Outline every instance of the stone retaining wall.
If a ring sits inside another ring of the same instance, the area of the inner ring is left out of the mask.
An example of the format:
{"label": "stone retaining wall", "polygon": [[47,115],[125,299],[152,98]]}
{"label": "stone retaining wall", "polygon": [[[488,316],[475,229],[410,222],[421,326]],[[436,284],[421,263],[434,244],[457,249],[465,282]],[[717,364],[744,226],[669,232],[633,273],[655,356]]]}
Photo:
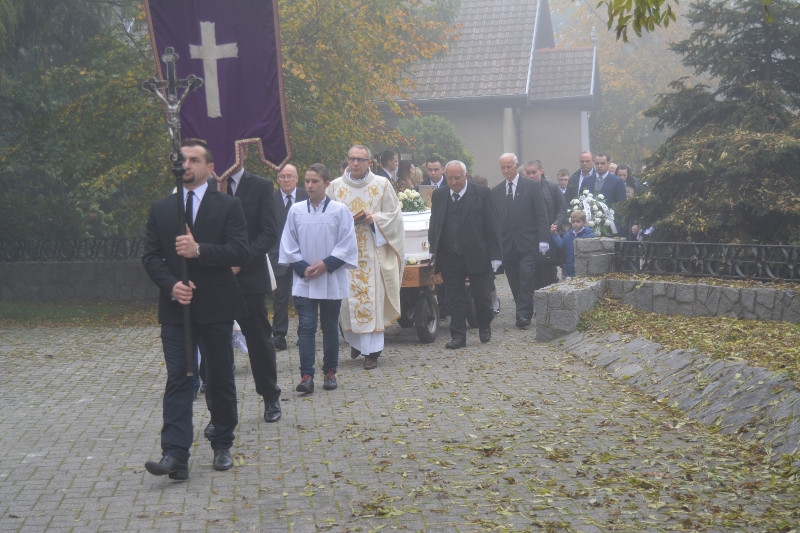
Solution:
{"label": "stone retaining wall", "polygon": [[686,316],[718,316],[745,319],[783,321],[793,323],[800,323],[800,295],[797,291],[774,289],[766,287],[750,288],[733,288],[699,283],[644,282],[632,280],[607,280],[607,289],[613,297],[645,311]]}
{"label": "stone retaining wall", "polygon": [[575,261],[576,277],[535,292],[536,335],[537,341],[549,341],[575,331],[581,314],[592,309],[605,292],[627,304],[649,312],[687,316],[719,316],[745,319],[782,321],[792,323],[800,323],[800,292],[792,290],[774,289],[767,286],[752,288],[737,288],[703,284],[700,277],[697,282],[688,283],[629,280],[586,280],[581,277],[603,275],[613,270],[614,239],[604,238],[575,240]]}
{"label": "stone retaining wall", "polygon": [[592,309],[606,291],[613,297],[637,308],[650,312],[688,316],[722,316],[742,319],[771,320],[800,324],[800,295],[797,291],[767,288],[737,288],[707,285],[700,283],[686,283],[608,279],[604,280],[589,280],[576,277],[535,292],[536,335],[537,341],[549,341],[575,331],[581,314]]}
{"label": "stone retaining wall", "polygon": [[613,271],[614,265],[615,242],[619,239],[607,238],[591,238],[589,239],[577,239],[574,241],[575,257],[575,267],[576,277],[597,276]]}
{"label": "stone retaining wall", "polygon": [[566,281],[535,292],[534,300],[537,341],[549,341],[570,333],[576,330],[581,314],[594,308],[604,293],[605,289],[605,280],[587,280],[579,278],[571,278]]}

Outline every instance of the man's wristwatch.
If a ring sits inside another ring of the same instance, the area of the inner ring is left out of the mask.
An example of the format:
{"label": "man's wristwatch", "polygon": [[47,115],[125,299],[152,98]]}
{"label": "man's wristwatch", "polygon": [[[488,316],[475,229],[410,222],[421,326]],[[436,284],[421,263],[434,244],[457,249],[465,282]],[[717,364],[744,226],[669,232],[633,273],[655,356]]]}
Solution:
{"label": "man's wristwatch", "polygon": [[195,258],[199,258],[200,254],[200,245],[198,244],[196,244],[195,254]]}

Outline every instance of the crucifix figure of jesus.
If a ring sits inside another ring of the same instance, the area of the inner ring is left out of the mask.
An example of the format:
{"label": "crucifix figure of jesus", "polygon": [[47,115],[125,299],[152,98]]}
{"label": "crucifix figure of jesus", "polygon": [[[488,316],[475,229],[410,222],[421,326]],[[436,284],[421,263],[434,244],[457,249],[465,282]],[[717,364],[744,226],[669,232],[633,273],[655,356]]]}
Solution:
{"label": "crucifix figure of jesus", "polygon": [[238,43],[231,43],[216,45],[215,22],[201,22],[201,45],[189,45],[191,59],[203,59],[203,65],[208,118],[217,118],[222,116],[220,104],[219,84],[217,68],[217,60],[238,57]]}
{"label": "crucifix figure of jesus", "polygon": [[[161,59],[167,65],[167,80],[159,80],[152,78],[142,83],[142,87],[157,97],[164,103],[167,112],[166,119],[168,130],[172,143],[173,150],[171,158],[175,164],[181,155],[180,148],[181,144],[180,123],[180,109],[187,95],[203,85],[204,80],[192,74],[185,79],[177,79],[175,63],[178,61],[179,57],[172,47],[167,47]],[[178,88],[186,89],[182,95],[178,96]],[[162,88],[166,94],[161,93]]]}

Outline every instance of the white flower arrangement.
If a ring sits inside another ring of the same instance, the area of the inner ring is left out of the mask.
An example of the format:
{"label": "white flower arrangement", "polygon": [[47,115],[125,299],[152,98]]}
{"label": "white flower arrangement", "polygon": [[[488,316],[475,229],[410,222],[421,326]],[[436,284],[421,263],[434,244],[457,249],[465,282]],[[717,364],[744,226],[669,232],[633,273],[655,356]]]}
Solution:
{"label": "white flower arrangement", "polygon": [[597,236],[613,236],[616,232],[616,227],[614,221],[614,210],[607,206],[604,195],[600,194],[595,196],[587,190],[584,190],[580,197],[572,200],[570,203],[570,212],[578,210],[582,210],[586,213],[587,221],[586,225],[592,229]]}
{"label": "white flower arrangement", "polygon": [[420,212],[429,210],[428,206],[420,194],[420,193],[414,190],[405,190],[398,193],[397,196],[401,203],[401,210],[404,212]]}

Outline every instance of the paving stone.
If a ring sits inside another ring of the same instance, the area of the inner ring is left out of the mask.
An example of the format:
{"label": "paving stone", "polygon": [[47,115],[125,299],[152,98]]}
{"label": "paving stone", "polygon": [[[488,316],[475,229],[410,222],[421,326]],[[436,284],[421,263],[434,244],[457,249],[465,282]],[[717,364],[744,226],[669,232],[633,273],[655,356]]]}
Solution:
{"label": "paving stone", "polygon": [[[697,509],[714,506],[722,513],[769,513],[776,502],[758,492],[718,493],[739,482],[734,439],[726,456],[708,459],[701,451],[708,434],[702,426],[687,425],[667,431],[675,416],[647,396],[626,393],[628,383],[641,383],[648,393],[699,405],[707,401],[697,387],[697,374],[713,367],[692,352],[667,352],[653,343],[610,335],[595,339],[575,332],[553,343],[536,343],[534,330],[518,331],[509,305],[492,324],[493,340],[484,346],[470,329],[465,350],[445,350],[447,321],[434,344],[419,344],[413,329],[389,328],[378,369],[365,373],[362,360],[350,360],[344,343],[338,369],[339,389],[305,396],[292,392],[298,377],[298,353],[290,335],[289,350],[277,354],[283,419],[274,425],[262,422],[263,404],[254,389],[246,355],[235,354],[240,420],[233,451],[238,466],[225,473],[211,469],[212,452],[201,434],[209,419],[202,397],[194,404],[194,441],[188,482],[180,483],[147,474],[144,462],[160,456],[161,403],[165,374],[157,328],[108,328],[100,325],[70,328],[0,328],[0,414],[2,418],[0,473],[0,531],[123,531],[394,531],[470,532],[487,531],[669,531],[686,529]],[[640,478],[644,483],[674,475],[689,467],[698,469],[694,479],[671,478],[672,491],[618,491],[617,479]],[[782,425],[762,423],[778,447],[796,446],[800,419],[794,418]],[[785,389],[771,397],[785,402],[772,411],[786,418],[800,407]],[[618,381],[596,366],[601,357],[611,371],[631,378]],[[512,302],[503,277],[497,282],[502,302]],[[787,383],[758,377],[770,391]],[[745,422],[763,415],[747,411]],[[689,504],[676,498],[692,493]]]}

